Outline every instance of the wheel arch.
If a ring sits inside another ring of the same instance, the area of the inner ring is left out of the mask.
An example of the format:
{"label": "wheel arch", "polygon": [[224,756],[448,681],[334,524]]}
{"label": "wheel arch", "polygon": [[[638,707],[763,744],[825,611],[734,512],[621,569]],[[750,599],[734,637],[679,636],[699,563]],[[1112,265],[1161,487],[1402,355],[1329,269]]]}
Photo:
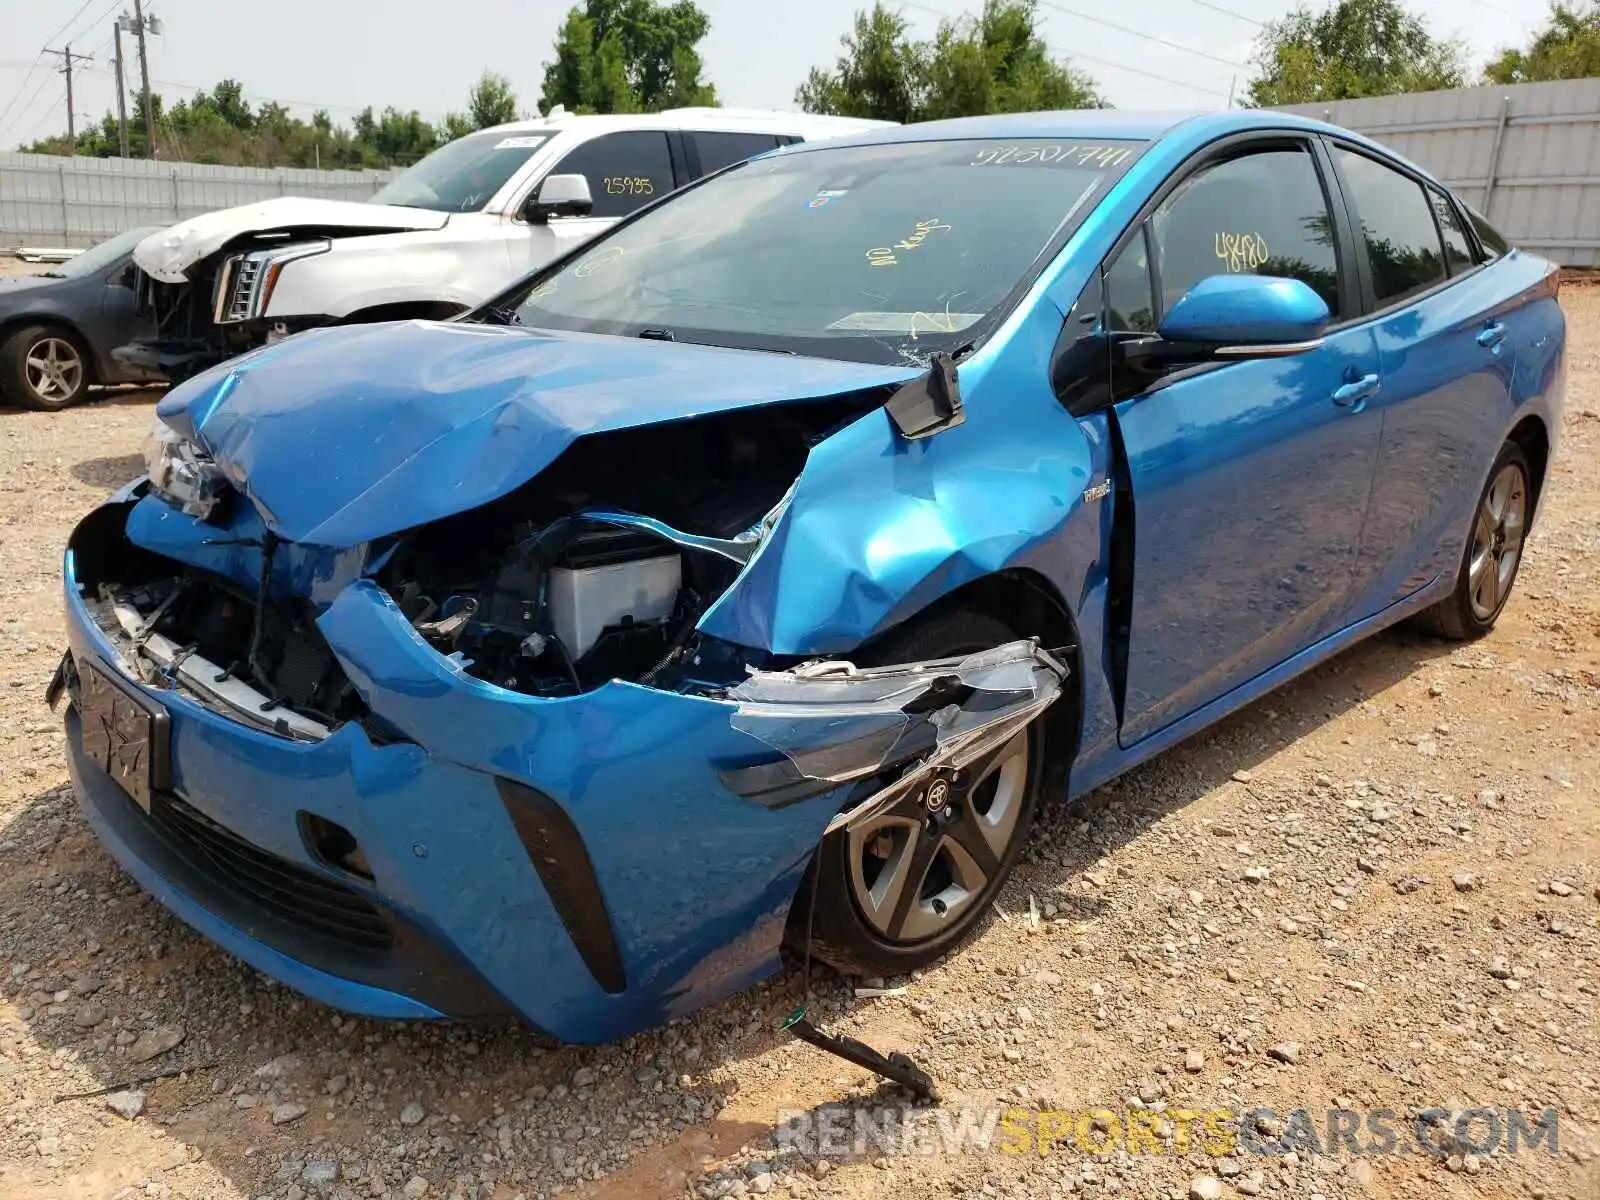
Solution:
{"label": "wheel arch", "polygon": [[1508,434],[1507,440],[1516,443],[1522,450],[1529,463],[1532,514],[1537,515],[1548,468],[1551,448],[1548,430],[1543,419],[1534,413],[1521,418]]}
{"label": "wheel arch", "polygon": [[1045,576],[1030,568],[1008,568],[970,581],[943,594],[924,607],[862,644],[865,651],[907,625],[959,608],[980,612],[1000,619],[1020,636],[1037,637],[1042,648],[1057,654],[1069,671],[1061,700],[1044,713],[1046,750],[1045,779],[1048,795],[1063,797],[1081,733],[1084,691],[1083,654],[1077,624],[1061,594]]}

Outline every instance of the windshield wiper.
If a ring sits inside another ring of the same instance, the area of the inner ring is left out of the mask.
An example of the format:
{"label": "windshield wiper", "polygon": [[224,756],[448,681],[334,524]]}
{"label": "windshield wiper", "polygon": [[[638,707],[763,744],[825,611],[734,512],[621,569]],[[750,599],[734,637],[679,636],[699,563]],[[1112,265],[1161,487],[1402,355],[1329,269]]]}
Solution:
{"label": "windshield wiper", "polygon": [[670,342],[676,342],[674,334],[668,329],[656,327],[648,327],[640,330],[636,336],[642,339],[656,340]]}
{"label": "windshield wiper", "polygon": [[68,276],[60,272],[47,271],[38,273],[38,277],[44,278],[61,279],[69,278]]}

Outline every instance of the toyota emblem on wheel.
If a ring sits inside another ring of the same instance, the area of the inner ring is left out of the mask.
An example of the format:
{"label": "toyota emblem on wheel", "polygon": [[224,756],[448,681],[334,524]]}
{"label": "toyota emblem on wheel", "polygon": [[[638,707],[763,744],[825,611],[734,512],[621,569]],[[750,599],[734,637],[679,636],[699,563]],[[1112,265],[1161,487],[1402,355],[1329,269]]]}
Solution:
{"label": "toyota emblem on wheel", "polygon": [[941,779],[933,782],[929,787],[924,798],[924,805],[930,813],[937,813],[943,810],[948,802],[949,794],[949,786],[947,782]]}

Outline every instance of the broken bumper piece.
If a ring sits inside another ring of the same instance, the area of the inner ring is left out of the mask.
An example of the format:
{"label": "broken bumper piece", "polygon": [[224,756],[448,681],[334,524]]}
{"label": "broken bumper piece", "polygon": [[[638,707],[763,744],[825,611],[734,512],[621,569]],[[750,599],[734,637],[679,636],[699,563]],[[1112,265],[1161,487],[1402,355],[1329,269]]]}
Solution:
{"label": "broken bumper piece", "polygon": [[727,694],[738,706],[730,723],[783,754],[782,762],[725,773],[725,781],[743,794],[771,807],[781,807],[827,788],[863,780],[827,827],[828,833],[868,818],[945,772],[958,772],[1006,743],[1059,698],[1068,671],[1061,661],[1032,640],[1021,640],[968,656],[865,669],[846,661],[815,662],[783,672],[757,671]]}
{"label": "broken bumper piece", "polygon": [[[617,681],[557,699],[513,692],[477,678],[426,643],[388,593],[367,579],[343,585],[314,619],[316,633],[371,715],[327,724],[278,708],[220,666],[146,628],[144,618],[80,583],[78,555],[119,555],[103,534],[126,519],[101,509],[96,537],[77,534],[63,564],[71,660],[63,666],[70,768],[80,801],[106,847],[156,897],[201,932],[256,968],[327,1004],[371,1016],[427,1018],[513,1014],[563,1042],[613,1041],[691,1011],[777,971],[788,910],[816,846],[826,832],[1002,741],[1058,698],[1066,668],[1030,641],[965,658],[872,670],[831,662],[754,674],[722,694],[686,694]],[[138,788],[126,776],[147,759],[85,729],[108,694],[122,696],[118,726],[128,730],[151,713],[149,760],[163,763]],[[779,772],[806,793],[779,804],[748,784]]]}

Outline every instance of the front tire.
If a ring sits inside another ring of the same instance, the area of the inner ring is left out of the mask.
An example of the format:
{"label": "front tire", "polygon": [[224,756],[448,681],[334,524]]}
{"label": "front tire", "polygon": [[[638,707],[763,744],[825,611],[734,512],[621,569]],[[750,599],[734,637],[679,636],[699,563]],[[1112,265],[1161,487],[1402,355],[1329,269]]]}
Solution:
{"label": "front tire", "polygon": [[[924,967],[955,949],[977,930],[1020,855],[1033,820],[1044,764],[1044,721],[1039,720],[947,784],[947,802],[931,812],[922,788],[868,820],[828,835],[819,846],[791,911],[786,941],[794,954],[809,954],[843,972],[875,976],[903,974]],[[958,656],[992,648],[1018,636],[1001,621],[982,613],[957,610],[912,623],[880,646],[861,665],[882,665]]]}
{"label": "front tire", "polygon": [[0,344],[0,392],[29,408],[45,411],[58,411],[78,402],[86,394],[90,381],[89,357],[78,339],[61,328],[37,325],[20,329]]}
{"label": "front tire", "polygon": [[1426,631],[1450,640],[1463,641],[1477,639],[1492,630],[1509,597],[1520,565],[1532,504],[1531,473],[1526,455],[1518,444],[1508,441],[1503,445],[1492,466],[1474,514],[1472,527],[1453,593],[1419,616],[1419,623]]}

